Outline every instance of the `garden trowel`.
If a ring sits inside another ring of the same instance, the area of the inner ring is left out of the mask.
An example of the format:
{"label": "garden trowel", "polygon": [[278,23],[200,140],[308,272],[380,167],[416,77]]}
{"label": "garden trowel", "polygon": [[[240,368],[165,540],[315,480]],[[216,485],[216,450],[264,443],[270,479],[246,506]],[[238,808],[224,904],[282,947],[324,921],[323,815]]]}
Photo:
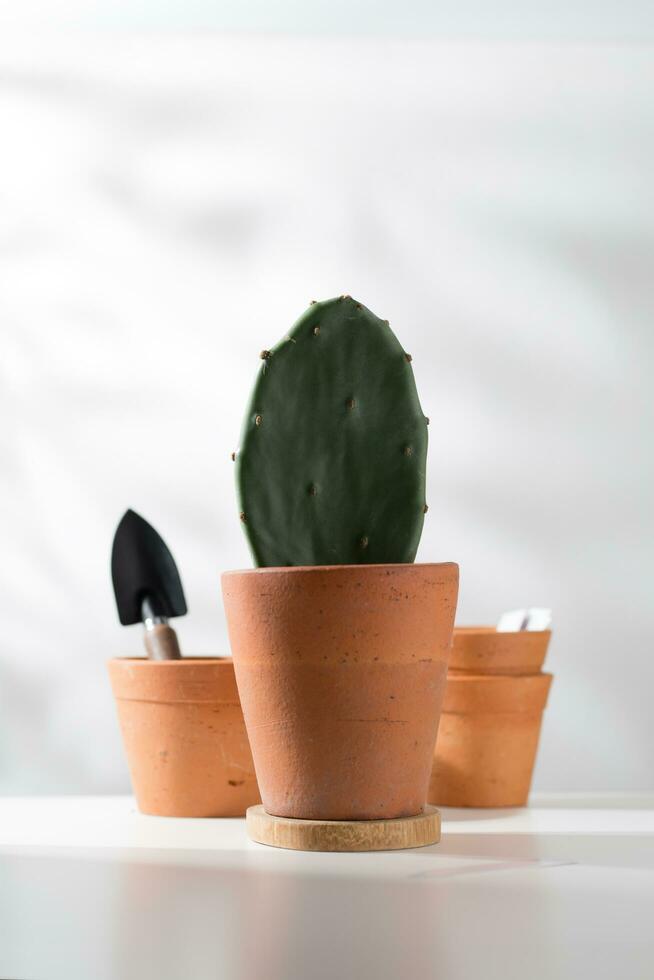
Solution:
{"label": "garden trowel", "polygon": [[498,632],[539,631],[550,630],[552,619],[551,610],[546,608],[533,607],[528,609],[521,609],[513,610],[503,613],[496,628]]}
{"label": "garden trowel", "polygon": [[152,526],[134,511],[127,510],[117,528],[113,542],[111,564],[113,585],[120,622],[125,626],[141,622],[146,626],[144,640],[148,658],[156,660],[179,659],[181,655],[176,633],[168,623],[169,618],[187,614],[187,607],[179,574],[173,558],[164,541]]}

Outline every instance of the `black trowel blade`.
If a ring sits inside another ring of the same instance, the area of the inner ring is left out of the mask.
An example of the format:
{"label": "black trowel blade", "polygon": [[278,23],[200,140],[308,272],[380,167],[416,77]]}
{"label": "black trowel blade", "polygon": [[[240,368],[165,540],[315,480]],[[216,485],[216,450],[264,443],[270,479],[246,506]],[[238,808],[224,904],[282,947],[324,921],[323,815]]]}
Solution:
{"label": "black trowel blade", "polygon": [[134,511],[127,510],[120,522],[115,533],[112,550],[111,567],[113,584],[120,622],[125,626],[143,621],[141,608],[144,597],[148,597],[153,615],[169,618],[185,615],[187,608],[180,577],[173,558],[166,544],[154,528]]}

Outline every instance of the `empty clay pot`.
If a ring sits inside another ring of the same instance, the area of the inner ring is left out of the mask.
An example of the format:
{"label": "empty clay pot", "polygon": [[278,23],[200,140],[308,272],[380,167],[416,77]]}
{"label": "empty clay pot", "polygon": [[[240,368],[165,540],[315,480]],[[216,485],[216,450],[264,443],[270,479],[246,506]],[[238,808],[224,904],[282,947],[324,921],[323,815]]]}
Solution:
{"label": "empty clay pot", "polygon": [[534,632],[497,633],[493,626],[454,629],[453,649],[442,711],[428,801],[437,805],[459,807],[494,807],[523,806],[527,802],[537,750],[543,712],[553,676],[540,672],[550,637],[550,631]]}
{"label": "empty clay pot", "polygon": [[140,811],[147,814],[180,817],[232,817],[244,815],[246,809],[260,800],[231,658],[188,658],[178,660],[158,661],[128,658],[111,660],[108,666],[134,791]]}
{"label": "empty clay pot", "polygon": [[493,627],[454,627],[453,643],[449,666],[450,671],[462,670],[477,674],[526,674],[538,672],[541,668],[545,659],[552,631],[535,631],[499,632]]}
{"label": "empty clay pot", "polygon": [[458,565],[443,564],[363,565],[265,568],[225,573],[222,577],[223,595],[239,690],[264,806],[270,814],[300,818],[327,819],[365,819],[402,817],[422,812],[425,804],[447,667],[458,588]]}

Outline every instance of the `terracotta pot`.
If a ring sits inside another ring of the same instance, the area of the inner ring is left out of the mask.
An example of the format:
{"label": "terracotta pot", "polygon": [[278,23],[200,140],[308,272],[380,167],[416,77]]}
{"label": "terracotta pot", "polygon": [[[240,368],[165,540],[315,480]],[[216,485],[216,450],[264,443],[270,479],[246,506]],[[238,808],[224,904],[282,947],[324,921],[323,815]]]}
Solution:
{"label": "terracotta pot", "polygon": [[127,658],[110,660],[108,666],[134,791],[140,811],[147,814],[181,817],[231,817],[244,815],[246,808],[260,801],[231,658],[188,658],[160,661]]}
{"label": "terracotta pot", "polygon": [[[429,791],[429,802],[437,805],[460,807],[492,807],[523,806],[527,803],[538,744],[542,717],[553,675],[536,672],[519,675],[506,672],[513,655],[506,655],[507,647],[490,645],[503,655],[498,658],[503,672],[495,675],[467,673],[462,670],[449,670]],[[466,662],[460,655],[457,663]],[[488,666],[490,656],[483,659]]]}
{"label": "terracotta pot", "polygon": [[499,632],[492,626],[480,627],[454,627],[453,644],[449,665],[450,671],[462,670],[478,674],[526,674],[538,672],[541,668],[545,659],[552,631],[535,631]]}
{"label": "terracotta pot", "polygon": [[311,819],[361,819],[388,818],[418,814],[424,808],[445,680],[458,590],[458,565],[447,564],[360,565],[270,568],[224,573],[222,586],[237,679],[264,807],[270,814]]}

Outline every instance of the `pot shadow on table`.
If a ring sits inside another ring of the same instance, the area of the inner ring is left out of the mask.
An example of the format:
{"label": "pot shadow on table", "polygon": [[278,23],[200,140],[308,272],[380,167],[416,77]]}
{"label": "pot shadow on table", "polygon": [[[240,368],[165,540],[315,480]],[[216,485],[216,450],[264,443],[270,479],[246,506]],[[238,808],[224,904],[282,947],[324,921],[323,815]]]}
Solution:
{"label": "pot shadow on table", "polygon": [[[593,867],[606,867],[645,870],[654,870],[654,835],[634,833],[544,833],[533,834],[517,833],[496,833],[490,834],[460,833],[448,834],[444,831],[440,844],[421,849],[441,856],[471,858],[549,866],[560,864],[575,864]],[[420,875],[437,873],[426,868]]]}
{"label": "pot shadow on table", "polygon": [[495,820],[506,817],[517,816],[524,812],[524,808],[518,807],[508,807],[483,809],[475,808],[452,808],[440,806],[438,808],[441,814],[442,820],[449,823],[468,822],[480,822],[490,820]]}

